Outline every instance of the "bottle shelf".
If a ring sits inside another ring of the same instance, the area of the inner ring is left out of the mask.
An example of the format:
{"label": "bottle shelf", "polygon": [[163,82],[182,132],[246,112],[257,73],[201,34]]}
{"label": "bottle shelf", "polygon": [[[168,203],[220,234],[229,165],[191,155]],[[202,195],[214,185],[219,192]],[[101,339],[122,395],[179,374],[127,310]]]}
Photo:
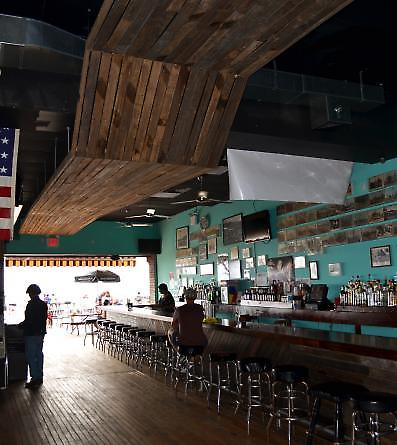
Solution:
{"label": "bottle shelf", "polygon": [[292,309],[293,302],[289,302],[267,301],[244,300],[243,299],[240,303],[241,306],[258,307],[276,308],[285,309]]}

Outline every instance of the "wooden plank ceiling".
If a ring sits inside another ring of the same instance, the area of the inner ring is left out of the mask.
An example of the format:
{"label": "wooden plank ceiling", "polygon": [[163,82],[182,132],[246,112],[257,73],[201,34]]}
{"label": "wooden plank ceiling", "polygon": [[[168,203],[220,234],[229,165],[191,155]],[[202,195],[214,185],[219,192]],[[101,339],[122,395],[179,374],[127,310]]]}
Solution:
{"label": "wooden plank ceiling", "polygon": [[87,42],[80,86],[80,98],[76,113],[72,150],[30,210],[21,228],[21,234],[72,234],[103,215],[137,202],[155,193],[168,189],[207,171],[218,164],[248,77],[325,20],[347,5],[351,0],[105,0]]}

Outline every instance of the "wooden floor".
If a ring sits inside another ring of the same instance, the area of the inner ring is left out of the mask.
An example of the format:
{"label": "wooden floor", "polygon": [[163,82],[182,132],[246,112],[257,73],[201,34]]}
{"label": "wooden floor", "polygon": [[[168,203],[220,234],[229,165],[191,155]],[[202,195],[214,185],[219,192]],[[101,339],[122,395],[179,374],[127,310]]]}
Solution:
{"label": "wooden floor", "polygon": [[[52,328],[45,340],[45,383],[40,389],[33,391],[24,388],[23,382],[11,383],[8,389],[0,392],[0,445],[30,445],[49,444],[64,445],[87,444],[122,445],[126,444],[153,445],[195,444],[206,445],[243,445],[266,444],[265,426],[260,419],[254,419],[251,435],[247,435],[243,411],[234,417],[232,406],[227,406],[219,417],[214,408],[208,409],[203,394],[193,393],[186,397],[181,393],[176,397],[174,390],[161,379],[149,376],[146,370],[140,372],[97,350],[89,342],[84,348],[82,336],[72,335],[59,328]],[[281,445],[287,443],[285,432],[273,432],[270,439],[270,445]],[[293,445],[304,444],[303,435],[293,440]]]}

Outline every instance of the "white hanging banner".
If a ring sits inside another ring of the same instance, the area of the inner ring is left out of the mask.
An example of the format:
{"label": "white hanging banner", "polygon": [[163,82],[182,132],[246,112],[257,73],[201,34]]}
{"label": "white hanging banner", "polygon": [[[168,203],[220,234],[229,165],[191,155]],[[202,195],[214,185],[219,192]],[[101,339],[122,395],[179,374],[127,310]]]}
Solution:
{"label": "white hanging banner", "polygon": [[344,161],[252,151],[228,149],[227,154],[229,176],[230,200],[262,200],[343,204],[346,193],[350,180],[353,162]]}

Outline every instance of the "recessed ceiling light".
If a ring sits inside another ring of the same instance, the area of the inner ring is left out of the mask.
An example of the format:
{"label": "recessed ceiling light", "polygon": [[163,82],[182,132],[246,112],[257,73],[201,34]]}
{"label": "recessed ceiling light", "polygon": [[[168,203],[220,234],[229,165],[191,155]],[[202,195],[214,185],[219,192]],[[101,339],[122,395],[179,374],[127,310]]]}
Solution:
{"label": "recessed ceiling light", "polygon": [[170,198],[168,199],[174,198],[178,196],[179,196],[180,192],[161,192],[151,195],[151,197],[156,198]]}

